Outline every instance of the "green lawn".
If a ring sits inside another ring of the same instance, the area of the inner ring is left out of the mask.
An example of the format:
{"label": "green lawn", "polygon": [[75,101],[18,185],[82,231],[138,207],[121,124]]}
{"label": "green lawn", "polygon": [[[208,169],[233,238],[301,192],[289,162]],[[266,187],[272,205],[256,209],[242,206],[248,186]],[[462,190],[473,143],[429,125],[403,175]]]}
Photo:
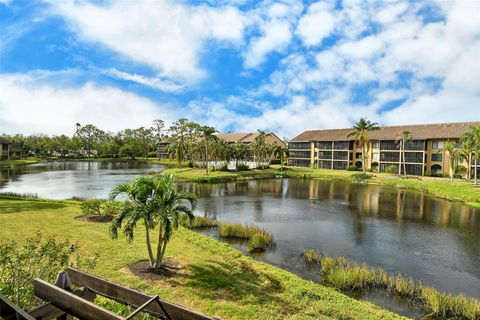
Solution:
{"label": "green lawn", "polygon": [[158,294],[165,299],[208,314],[227,319],[402,319],[399,316],[368,303],[352,299],[332,289],[302,279],[295,275],[265,263],[258,262],[225,244],[182,228],[175,235],[167,251],[167,256],[174,257],[184,267],[180,273],[170,278],[153,281],[144,280],[131,274],[126,270],[126,266],[147,257],[143,229],[139,225],[133,244],[128,244],[122,236],[119,240],[111,240],[108,234],[108,224],[102,224],[79,221],[74,219],[80,212],[78,203],[34,200],[0,200],[0,240],[15,240],[20,243],[39,229],[44,236],[54,235],[59,240],[67,238],[72,242],[78,242],[81,251],[85,254],[100,253],[100,258],[94,271],[98,275],[151,294]]}
{"label": "green lawn", "polygon": [[[238,180],[251,179],[273,178],[281,176],[292,178],[338,180],[353,182],[352,175],[358,173],[344,170],[337,170],[317,169],[294,167],[286,167],[283,172],[279,170],[279,166],[273,165],[270,169],[264,170],[254,170],[243,172],[222,172],[218,171],[212,172],[207,176],[204,169],[180,168],[181,169],[173,168],[164,170],[163,174],[174,174],[179,180],[197,182],[217,182]],[[438,197],[463,202],[476,207],[480,207],[480,187],[473,187],[471,182],[456,179],[453,183],[447,178],[417,177],[409,177],[407,180],[400,176],[381,173],[369,173],[372,177],[367,183],[377,184],[391,186],[399,188],[412,189],[428,193]]]}
{"label": "green lawn", "polygon": [[6,166],[19,165],[23,165],[34,164],[40,162],[40,159],[36,158],[23,158],[25,159],[9,160],[1,160],[0,163],[0,167]]}

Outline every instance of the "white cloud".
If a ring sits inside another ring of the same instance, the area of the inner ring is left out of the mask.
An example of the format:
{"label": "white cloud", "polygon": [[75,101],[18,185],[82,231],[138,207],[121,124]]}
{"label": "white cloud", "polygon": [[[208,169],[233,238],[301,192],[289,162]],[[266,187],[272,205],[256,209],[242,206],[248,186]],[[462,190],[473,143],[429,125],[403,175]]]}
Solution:
{"label": "white cloud", "polygon": [[169,92],[176,92],[181,90],[185,87],[180,84],[173,82],[175,81],[166,80],[156,77],[147,77],[137,74],[132,74],[120,71],[116,69],[112,68],[104,71],[105,74],[112,76],[119,79],[135,82],[143,85],[164,91]]}
{"label": "white cloud", "polygon": [[39,83],[32,76],[4,75],[0,75],[0,123],[1,133],[19,133],[28,134],[35,133],[58,134],[73,134],[77,122],[84,124],[91,123],[105,131],[115,131],[127,128],[134,128],[142,126],[150,126],[154,119],[160,118],[168,122],[176,118],[175,109],[167,106],[160,106],[145,98],[111,87],[103,87],[92,84],[86,84],[79,87],[61,88]]}
{"label": "white cloud", "polygon": [[298,26],[296,32],[302,40],[305,45],[310,46],[317,45],[321,43],[323,39],[330,35],[334,29],[336,20],[331,7],[327,3],[321,2],[313,4],[308,8],[308,12],[299,20]]}
{"label": "white cloud", "polygon": [[178,79],[188,82],[197,80],[205,75],[199,64],[199,59],[205,40],[213,39],[230,43],[241,43],[243,35],[244,21],[241,13],[234,7],[214,8],[203,5],[194,7],[168,1],[114,1],[107,4],[98,5],[90,3],[73,1],[51,1],[58,14],[62,15],[82,40],[98,43],[138,63],[151,66],[163,77]]}

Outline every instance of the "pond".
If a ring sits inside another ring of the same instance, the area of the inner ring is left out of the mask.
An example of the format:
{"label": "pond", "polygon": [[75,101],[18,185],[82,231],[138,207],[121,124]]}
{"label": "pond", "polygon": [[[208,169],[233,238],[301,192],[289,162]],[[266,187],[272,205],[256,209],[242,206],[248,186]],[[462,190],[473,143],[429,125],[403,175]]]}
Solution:
{"label": "pond", "polygon": [[332,255],[341,255],[357,261],[363,261],[372,266],[380,267],[393,273],[398,271],[437,289],[456,294],[461,293],[480,298],[480,210],[458,203],[432,197],[421,193],[387,187],[332,181],[292,179],[278,179],[216,184],[183,184],[183,189],[196,193],[200,198],[196,214],[207,215],[220,221],[254,223],[272,232],[276,240],[276,246],[264,254],[261,259],[313,280],[319,280],[319,273],[306,270],[301,253],[306,248],[313,248]]}
{"label": "pond", "polygon": [[73,197],[88,198],[106,198],[112,187],[119,183],[128,182],[137,177],[162,170],[165,166],[145,162],[135,161],[115,161],[109,162],[87,161],[56,161],[58,162],[41,163],[25,166],[0,167],[0,192],[27,193],[37,194],[40,198],[59,199],[65,199]]}

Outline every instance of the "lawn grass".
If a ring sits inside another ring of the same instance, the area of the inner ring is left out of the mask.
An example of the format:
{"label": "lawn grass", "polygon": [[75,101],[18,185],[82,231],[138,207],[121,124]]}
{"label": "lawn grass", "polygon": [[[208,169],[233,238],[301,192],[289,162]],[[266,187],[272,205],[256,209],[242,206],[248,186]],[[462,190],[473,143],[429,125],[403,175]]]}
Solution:
{"label": "lawn grass", "polygon": [[371,304],[350,298],[332,289],[304,280],[293,274],[268,264],[256,261],[228,245],[186,229],[181,228],[176,232],[167,249],[167,258],[172,257],[183,266],[181,273],[168,278],[163,278],[153,281],[138,277],[127,271],[127,266],[148,257],[144,241],[144,231],[140,224],[136,230],[134,242],[129,245],[122,236],[117,240],[110,240],[107,224],[92,223],[73,219],[81,213],[79,204],[71,201],[60,202],[36,200],[0,200],[0,240],[14,240],[21,244],[28,237],[40,230],[44,236],[54,235],[59,240],[67,239],[71,242],[78,242],[80,253],[87,255],[98,253],[100,257],[93,272],[100,276],[133,288],[152,294],[156,294],[165,299],[212,316],[218,316],[224,319],[391,319],[401,319],[401,317]]}
{"label": "lawn grass", "polygon": [[202,182],[210,182],[210,183],[240,180],[257,179],[266,179],[279,177],[309,179],[338,180],[357,183],[365,183],[390,186],[398,188],[417,190],[439,197],[455,201],[460,201],[472,206],[480,208],[480,187],[473,187],[471,182],[457,179],[453,183],[447,178],[419,177],[409,177],[407,180],[400,176],[383,173],[367,173],[373,177],[359,181],[356,178],[357,172],[342,170],[316,169],[296,167],[285,167],[282,172],[278,165],[274,165],[270,168],[265,170],[253,170],[241,172],[226,172],[216,171],[206,175],[204,169],[180,168],[172,168],[164,170],[162,174],[174,174],[179,181]]}
{"label": "lawn grass", "polygon": [[37,158],[23,158],[25,159],[7,160],[1,160],[0,163],[0,167],[12,166],[21,165],[25,165],[34,164],[40,162],[41,160]]}

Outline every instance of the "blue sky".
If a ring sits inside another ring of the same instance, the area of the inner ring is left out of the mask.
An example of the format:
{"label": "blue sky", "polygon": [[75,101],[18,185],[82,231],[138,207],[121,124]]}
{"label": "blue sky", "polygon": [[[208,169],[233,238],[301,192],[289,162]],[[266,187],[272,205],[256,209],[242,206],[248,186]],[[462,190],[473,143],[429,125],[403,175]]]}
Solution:
{"label": "blue sky", "polygon": [[169,122],[182,117],[213,126],[222,132],[235,131],[273,130],[281,136],[290,138],[307,129],[347,127],[362,116],[386,125],[391,124],[480,120],[480,1],[384,1],[249,1],[245,0],[175,1],[54,1],[0,0],[0,133],[73,133],[76,123],[91,123],[107,131],[151,125],[157,117]]}

